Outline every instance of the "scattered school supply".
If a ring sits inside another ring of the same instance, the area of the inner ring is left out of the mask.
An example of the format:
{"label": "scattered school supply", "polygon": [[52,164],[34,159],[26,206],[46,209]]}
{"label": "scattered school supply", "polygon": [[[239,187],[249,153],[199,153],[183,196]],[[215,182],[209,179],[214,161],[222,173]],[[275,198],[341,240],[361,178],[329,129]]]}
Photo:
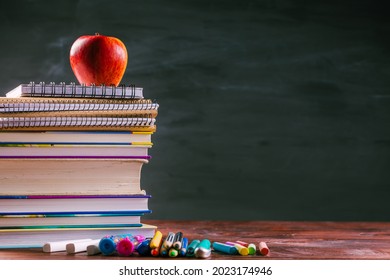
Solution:
{"label": "scattered school supply", "polygon": [[181,232],[177,232],[174,237],[173,244],[172,243],[173,248],[177,249],[175,250],[180,250],[182,245],[183,233]]}
{"label": "scattered school supply", "polygon": [[179,253],[178,250],[172,247],[172,248],[169,249],[169,251],[168,256],[171,257],[177,257]]}
{"label": "scattered school supply", "polygon": [[87,247],[91,245],[99,246],[98,245],[101,239],[94,239],[96,240],[85,241],[71,242],[66,245],[66,248],[67,254],[73,254],[87,251]]}
{"label": "scattered school supply", "polygon": [[168,250],[169,250],[173,243],[175,235],[173,232],[169,232],[164,240],[162,244],[162,247]]}
{"label": "scattered school supply", "polygon": [[241,245],[237,243],[234,243],[234,247],[237,249],[239,254],[245,256],[249,254],[249,250],[248,248]]}
{"label": "scattered school supply", "polygon": [[159,231],[157,230],[150,243],[150,248],[153,249],[160,247],[162,243],[162,239],[163,235],[162,235],[161,231]]}
{"label": "scattered school supply", "polygon": [[206,258],[210,257],[211,253],[211,244],[209,240],[207,239],[203,239],[196,248],[195,251],[195,257],[198,258]]}
{"label": "scattered school supply", "polygon": [[190,243],[190,244],[187,249],[187,253],[186,255],[190,257],[194,256],[195,255],[195,251],[198,246],[199,246],[200,242],[201,241],[196,239],[194,240]]}
{"label": "scattered school supply", "polygon": [[[96,255],[101,253],[100,249],[99,248],[98,243],[97,245],[93,244],[95,245],[88,245],[87,248],[87,255],[90,256]],[[100,240],[99,241],[100,243]]]}
{"label": "scattered school supply", "polygon": [[48,242],[44,243],[43,247],[42,245],[43,252],[54,252],[65,251],[66,249],[66,245],[70,243],[82,242],[86,241],[90,241],[93,239],[80,239],[76,240],[67,240]]}
{"label": "scattered school supply", "polygon": [[251,255],[255,255],[257,250],[256,247],[256,245],[252,243],[251,242],[248,246],[249,253],[247,254]]}
{"label": "scattered school supply", "polygon": [[269,254],[270,251],[266,243],[264,242],[260,242],[259,245],[259,253],[260,251],[261,255],[265,255],[264,256]]}
{"label": "scattered school supply", "polygon": [[124,256],[129,255],[133,252],[134,248],[134,244],[131,242],[137,242],[137,244],[145,239],[145,237],[141,236],[134,236],[130,234],[127,234],[123,235],[118,235],[106,236],[101,239],[99,243],[99,248],[103,255],[110,255],[116,252],[117,251],[119,255],[120,255]]}
{"label": "scattered school supply", "polygon": [[238,254],[238,250],[234,246],[219,242],[213,242],[212,246],[215,251],[217,251],[232,255],[234,255]]}
{"label": "scattered school supply", "polygon": [[188,246],[188,238],[184,237],[183,237],[182,241],[182,245],[180,250],[179,252],[180,256],[184,257],[185,255],[186,257],[186,254]]}
{"label": "scattered school supply", "polygon": [[136,251],[137,251],[139,255],[144,256],[149,256],[151,252],[150,245],[151,239],[149,238],[143,241],[136,247]]}

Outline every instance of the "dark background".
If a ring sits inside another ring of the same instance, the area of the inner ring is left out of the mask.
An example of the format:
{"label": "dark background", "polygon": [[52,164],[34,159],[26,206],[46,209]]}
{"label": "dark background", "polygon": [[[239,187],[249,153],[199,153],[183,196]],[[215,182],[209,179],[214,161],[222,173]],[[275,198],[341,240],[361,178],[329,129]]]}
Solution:
{"label": "dark background", "polygon": [[159,102],[158,129],[153,138],[155,144],[150,152],[154,159],[142,170],[142,186],[153,196],[149,205],[153,212],[148,218],[161,219],[206,219],[323,220],[390,220],[390,8],[386,1],[316,1],[268,0],[208,1],[202,0],[180,1],[75,1],[12,1],[0,2],[0,94],[4,94],[21,83],[45,81],[68,82],[76,81],[69,64],[69,51],[73,42],[81,35],[98,33],[120,38],[127,47],[129,55],[128,67],[122,82],[143,87],[145,96]]}

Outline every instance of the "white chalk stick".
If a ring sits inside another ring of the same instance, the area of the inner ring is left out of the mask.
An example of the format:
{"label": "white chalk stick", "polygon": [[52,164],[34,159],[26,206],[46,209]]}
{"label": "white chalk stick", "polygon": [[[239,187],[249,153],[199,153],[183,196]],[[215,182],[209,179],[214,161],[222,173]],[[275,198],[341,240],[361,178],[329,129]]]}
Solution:
{"label": "white chalk stick", "polygon": [[73,254],[87,251],[87,247],[90,245],[93,245],[98,246],[100,239],[98,240],[91,240],[79,242],[72,242],[67,244],[66,246],[66,250],[68,254]]}
{"label": "white chalk stick", "polygon": [[68,240],[52,242],[48,242],[43,245],[43,252],[52,252],[65,251],[66,249],[66,245],[70,243],[87,241],[92,239],[80,239],[78,240]]}
{"label": "white chalk stick", "polygon": [[90,245],[88,246],[87,247],[87,255],[96,255],[101,253],[101,252],[98,245]]}

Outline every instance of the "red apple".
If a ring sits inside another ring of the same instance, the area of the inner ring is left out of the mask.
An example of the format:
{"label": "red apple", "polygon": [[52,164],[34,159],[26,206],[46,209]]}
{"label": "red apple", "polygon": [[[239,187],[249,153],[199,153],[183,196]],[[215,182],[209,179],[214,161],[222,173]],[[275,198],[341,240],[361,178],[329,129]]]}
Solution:
{"label": "red apple", "polygon": [[113,85],[118,86],[124,74],[127,65],[128,57],[126,48],[122,41],[114,37],[100,35],[97,33],[94,35],[85,35],[78,38],[73,44],[70,51],[70,61],[71,67],[79,83],[89,85],[94,84],[99,85],[103,84],[108,85]]}

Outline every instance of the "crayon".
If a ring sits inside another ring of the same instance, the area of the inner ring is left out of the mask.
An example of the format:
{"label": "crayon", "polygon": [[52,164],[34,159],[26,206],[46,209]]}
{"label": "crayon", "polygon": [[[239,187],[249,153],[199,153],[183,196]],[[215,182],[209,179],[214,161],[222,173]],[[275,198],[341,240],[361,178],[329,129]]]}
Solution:
{"label": "crayon", "polygon": [[70,243],[78,242],[89,241],[93,239],[80,239],[78,240],[69,240],[52,242],[48,242],[44,244],[42,248],[43,250],[43,252],[52,252],[65,251],[66,249],[66,245]]}
{"label": "crayon", "polygon": [[195,250],[198,246],[200,242],[200,240],[193,240],[188,247],[187,250],[186,256],[190,256],[188,257],[194,256],[195,252]]}
{"label": "crayon", "polygon": [[208,258],[211,254],[211,244],[209,240],[207,239],[203,239],[199,244],[195,250],[195,257],[198,258]]}
{"label": "crayon", "polygon": [[173,232],[169,232],[167,236],[164,240],[162,244],[162,248],[163,247],[166,249],[170,249],[171,245],[172,246],[175,235]]}
{"label": "crayon", "polygon": [[172,247],[173,248],[170,248],[168,255],[170,257],[177,257],[178,255],[178,250],[176,250],[176,249]]}
{"label": "crayon", "polygon": [[259,251],[261,255],[268,255],[269,251],[270,251],[266,243],[264,242],[260,242],[259,245]]}
{"label": "crayon", "polygon": [[162,240],[163,235],[162,235],[161,231],[156,231],[155,234],[152,239],[150,243],[150,248],[153,249],[161,246]]}
{"label": "crayon", "polygon": [[226,244],[219,242],[214,242],[213,245],[214,250],[222,252],[228,254],[233,255],[238,254],[238,250],[234,246]]}
{"label": "crayon", "polygon": [[143,241],[137,246],[136,251],[140,254],[138,255],[145,256],[150,255],[151,250],[150,249],[150,245],[151,239],[147,239]]}
{"label": "crayon", "polygon": [[183,233],[181,232],[177,232],[174,237],[174,240],[172,245],[176,250],[180,250],[182,245]]}
{"label": "crayon", "polygon": [[182,244],[179,254],[184,257],[186,255],[188,244],[188,238],[184,237],[183,236]]}
{"label": "crayon", "polygon": [[248,247],[249,245],[249,243],[242,241],[238,241],[240,240],[233,242],[240,245],[241,245],[245,247]]}
{"label": "crayon", "polygon": [[251,255],[255,255],[256,253],[256,245],[252,243],[251,243],[247,245],[249,246],[248,247],[249,253],[247,254]]}
{"label": "crayon", "polygon": [[239,254],[245,256],[249,254],[249,250],[248,248],[236,243],[234,246],[235,246],[238,251]]}
{"label": "crayon", "polygon": [[67,254],[73,254],[87,251],[87,247],[90,245],[95,245],[96,247],[99,243],[100,241],[100,239],[98,240],[93,240],[78,242],[72,242],[67,244],[66,247]]}

